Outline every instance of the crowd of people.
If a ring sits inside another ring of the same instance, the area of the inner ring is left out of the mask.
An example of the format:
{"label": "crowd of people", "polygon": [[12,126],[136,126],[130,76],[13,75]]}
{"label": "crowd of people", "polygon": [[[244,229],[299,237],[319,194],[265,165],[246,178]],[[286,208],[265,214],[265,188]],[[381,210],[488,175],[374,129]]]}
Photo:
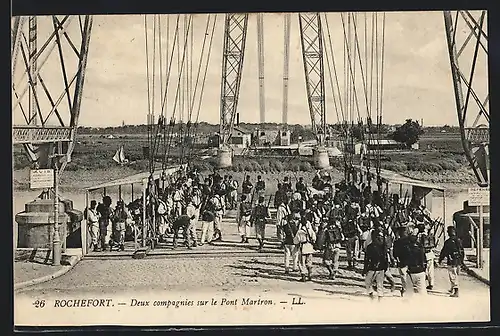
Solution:
{"label": "crowd of people", "polygon": [[[398,195],[389,198],[387,190],[371,190],[371,183],[341,182],[333,184],[328,173],[317,172],[309,185],[299,176],[294,186],[289,176],[278,182],[276,192],[270,196],[265,182],[260,174],[254,182],[249,175],[245,176],[240,189],[238,181],[230,175],[221,176],[218,171],[204,178],[195,170],[186,170],[173,177],[149,181],[145,207],[141,197],[126,206],[122,200],[118,200],[115,210],[111,205],[111,197],[105,196],[99,205],[94,199],[86,213],[94,251],[116,248],[123,251],[126,236],[166,243],[166,237],[173,234],[173,247],[177,248],[180,231],[182,231],[185,245],[190,249],[207,243],[211,244],[224,238],[223,218],[229,210],[236,210],[236,220],[242,244],[249,244],[249,238],[257,239],[259,252],[263,250],[270,237],[266,234],[266,227],[275,226],[277,239],[284,254],[284,269],[287,274],[297,273],[304,283],[313,279],[313,257],[319,252],[332,280],[339,275],[341,249],[345,248],[347,257],[347,269],[356,270],[359,262],[364,266],[359,269],[365,277],[365,286],[371,298],[382,298],[384,281],[388,281],[391,291],[398,289],[391,270],[396,268],[401,281],[400,292],[402,296],[409,294],[427,294],[434,286],[434,267],[443,260],[447,260],[450,283],[450,296],[458,296],[458,272],[464,258],[464,251],[453,226],[447,228],[448,237],[438,257],[435,233],[437,224],[431,217],[429,211],[416,200],[399,199]],[[272,199],[277,215],[273,218],[270,211]],[[147,234],[144,238],[143,221],[146,216]],[[197,234],[197,222],[201,222],[201,238]]]}

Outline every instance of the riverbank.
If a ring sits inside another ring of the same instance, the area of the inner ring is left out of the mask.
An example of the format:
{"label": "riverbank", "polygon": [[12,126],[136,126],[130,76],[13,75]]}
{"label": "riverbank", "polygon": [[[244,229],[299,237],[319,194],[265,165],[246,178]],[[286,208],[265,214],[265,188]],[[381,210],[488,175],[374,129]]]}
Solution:
{"label": "riverbank", "polygon": [[[62,174],[60,184],[61,190],[74,192],[93,185],[106,182],[139,173],[141,170],[128,166],[115,166],[107,168],[67,170]],[[435,183],[441,185],[451,192],[462,191],[470,187],[475,186],[475,179],[471,171],[465,168],[455,171],[428,172],[422,171],[410,171],[400,172],[400,174],[419,180]],[[227,174],[232,175],[236,180],[241,181],[247,173],[254,178],[258,175],[262,175],[264,179],[268,182],[270,186],[274,185],[285,176],[289,176],[292,181],[299,177],[303,177],[307,181],[311,179],[314,173],[306,171],[283,171],[277,172],[273,171],[269,172],[262,171],[248,172],[238,172],[228,171]],[[29,191],[29,168],[18,169],[13,171],[13,187],[14,191]],[[343,172],[333,167],[331,174],[334,181],[343,179]]]}

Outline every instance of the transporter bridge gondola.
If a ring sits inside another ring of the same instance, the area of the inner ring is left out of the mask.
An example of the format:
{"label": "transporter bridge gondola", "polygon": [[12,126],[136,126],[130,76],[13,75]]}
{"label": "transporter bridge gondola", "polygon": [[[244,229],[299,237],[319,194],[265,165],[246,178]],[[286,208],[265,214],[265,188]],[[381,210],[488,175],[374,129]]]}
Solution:
{"label": "transporter bridge gondola", "polygon": [[[89,207],[91,198],[100,201],[96,196],[103,197],[108,195],[112,197],[115,196],[117,200],[122,200],[128,205],[128,209],[131,213],[133,219],[133,223],[130,227],[135,228],[128,231],[127,238],[133,239],[133,244],[129,241],[126,245],[126,251],[130,250],[135,251],[146,248],[155,235],[156,226],[152,223],[156,222],[154,217],[155,211],[152,212],[153,218],[147,216],[148,212],[145,208],[149,205],[148,196],[149,185],[152,180],[159,190],[162,184],[174,182],[176,177],[184,171],[187,165],[184,164],[155,170],[153,173],[147,172],[140,173],[96,185],[85,188],[85,207]],[[89,254],[90,240],[90,234],[87,228],[86,218],[82,223],[82,237],[83,255]],[[125,199],[124,195],[130,196],[130,203]],[[141,207],[134,207],[133,204],[139,204]]]}
{"label": "transporter bridge gondola", "polygon": [[381,196],[390,212],[394,210],[389,207],[389,204],[402,204],[406,208],[410,206],[413,207],[421,206],[425,207],[432,218],[428,218],[432,223],[431,232],[434,236],[438,249],[444,244],[446,223],[446,195],[445,188],[437,184],[411,178],[389,170],[363,167],[359,165],[354,165],[353,170],[361,174],[377,176],[382,187],[383,193]]}

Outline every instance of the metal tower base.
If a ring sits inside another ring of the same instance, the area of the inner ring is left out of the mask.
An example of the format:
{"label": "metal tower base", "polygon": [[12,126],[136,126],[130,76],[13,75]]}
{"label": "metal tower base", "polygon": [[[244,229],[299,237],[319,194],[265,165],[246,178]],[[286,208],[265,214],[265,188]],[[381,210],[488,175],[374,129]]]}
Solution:
{"label": "metal tower base", "polygon": [[314,159],[315,168],[320,169],[324,169],[330,167],[329,157],[327,149],[323,146],[319,146],[314,149],[313,157]]}
{"label": "metal tower base", "polygon": [[220,168],[224,168],[231,167],[232,165],[232,151],[229,149],[219,149],[218,153],[217,154],[217,167]]}

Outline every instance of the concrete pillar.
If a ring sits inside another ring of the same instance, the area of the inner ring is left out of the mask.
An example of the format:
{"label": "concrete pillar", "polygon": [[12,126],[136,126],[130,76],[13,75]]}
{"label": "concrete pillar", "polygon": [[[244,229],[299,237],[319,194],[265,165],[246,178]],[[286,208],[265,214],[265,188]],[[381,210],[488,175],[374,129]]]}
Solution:
{"label": "concrete pillar", "polygon": [[316,147],[313,153],[315,168],[320,169],[328,168],[330,165],[328,152],[326,148],[321,146],[317,146],[319,147]]}
{"label": "concrete pillar", "polygon": [[217,164],[218,168],[224,168],[231,167],[232,165],[232,152],[230,149],[226,148],[220,148],[217,154],[217,160],[218,160]]}
{"label": "concrete pillar", "polygon": [[[18,227],[18,240],[17,247],[22,248],[48,248],[52,250],[54,226],[54,204],[53,200],[42,200],[38,199],[25,204],[25,211],[17,214],[15,217]],[[58,220],[60,227],[59,233],[61,242],[65,242],[67,235],[67,225],[70,220],[69,216],[65,212],[65,207],[62,203],[58,208]]]}

